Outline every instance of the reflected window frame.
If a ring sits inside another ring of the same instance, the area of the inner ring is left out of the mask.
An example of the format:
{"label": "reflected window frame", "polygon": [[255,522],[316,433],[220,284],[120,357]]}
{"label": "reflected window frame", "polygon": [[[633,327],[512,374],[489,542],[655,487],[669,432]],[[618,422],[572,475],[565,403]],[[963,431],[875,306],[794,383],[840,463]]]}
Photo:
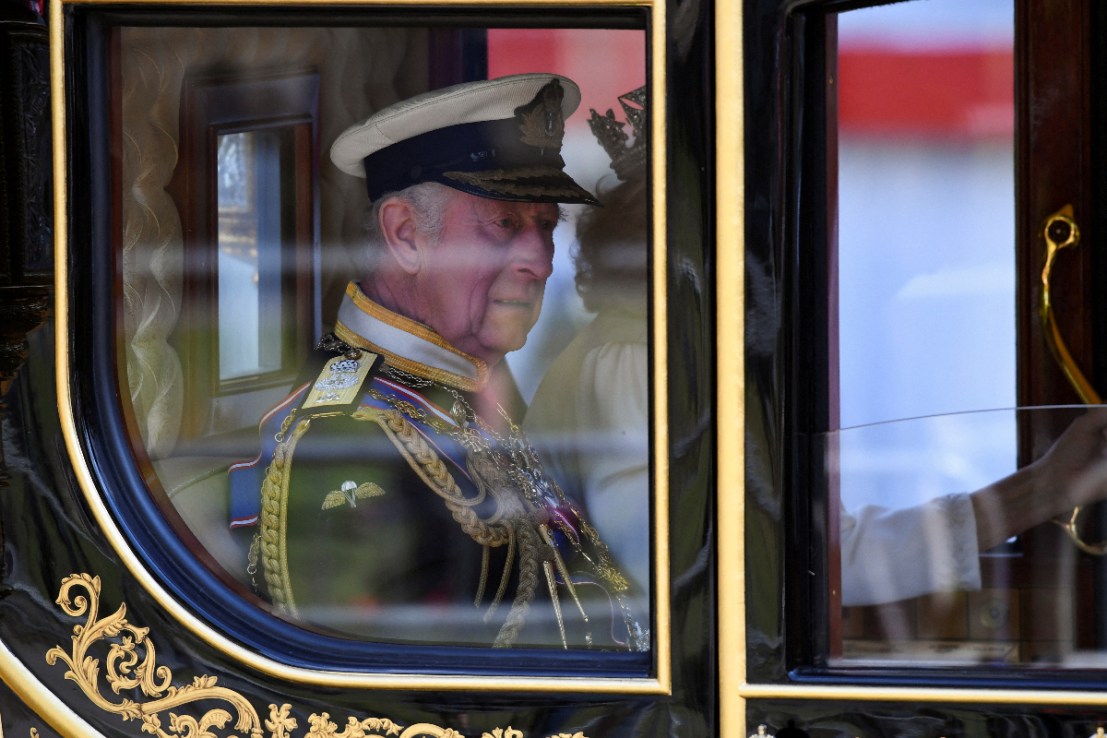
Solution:
{"label": "reflected window frame", "polygon": [[[310,69],[244,71],[238,72],[191,73],[184,82],[181,98],[180,157],[168,190],[180,209],[185,250],[181,327],[175,338],[185,369],[185,395],[205,400],[186,409],[181,428],[183,438],[197,438],[208,434],[213,402],[221,396],[241,394],[260,388],[291,385],[298,372],[300,359],[320,337],[320,282],[316,265],[320,246],[319,199],[319,74]],[[228,134],[252,134],[275,138],[276,160],[257,164],[279,171],[279,187],[253,191],[262,210],[277,214],[277,243],[269,245],[269,252],[280,257],[275,269],[271,263],[258,283],[258,307],[278,305],[277,335],[263,329],[261,319],[255,337],[258,346],[275,341],[279,346],[266,366],[225,377],[221,330],[226,314],[220,307],[220,284],[223,277],[219,195],[219,139]]]}

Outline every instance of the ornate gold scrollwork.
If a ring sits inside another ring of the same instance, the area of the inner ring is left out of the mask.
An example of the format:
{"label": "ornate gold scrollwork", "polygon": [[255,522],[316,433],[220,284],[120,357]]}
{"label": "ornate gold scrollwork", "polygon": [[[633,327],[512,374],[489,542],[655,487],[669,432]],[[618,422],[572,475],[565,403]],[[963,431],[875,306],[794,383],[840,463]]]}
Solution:
{"label": "ornate gold scrollwork", "polygon": [[[63,579],[56,603],[71,617],[86,616],[86,623],[73,626],[72,650],[68,653],[58,645],[50,649],[45,658],[50,666],[62,660],[69,668],[64,677],[74,681],[96,707],[121,716],[125,720],[142,720],[142,731],[163,738],[220,738],[213,728],[224,729],[232,717],[230,710],[219,708],[209,709],[199,717],[171,711],[163,728],[161,713],[190,706],[200,701],[218,701],[229,704],[238,715],[233,729],[254,738],[278,738],[294,738],[299,726],[290,704],[269,704],[269,716],[262,725],[257,712],[247,699],[233,690],[218,685],[217,676],[196,676],[191,685],[175,686],[170,668],[156,665],[156,650],[147,628],[134,626],[126,621],[126,604],[121,604],[116,612],[103,618],[99,617],[100,578],[86,574],[74,574]],[[309,728],[304,738],[465,738],[455,729],[424,723],[404,727],[387,718],[373,717],[361,719],[350,716],[341,731],[326,711],[308,716]],[[100,661],[89,654],[91,647],[102,641],[108,644],[104,675],[109,688],[117,695],[126,690],[140,690],[145,700],[122,698],[116,702],[100,693]],[[522,731],[508,726],[483,733],[481,738],[527,738]],[[582,732],[553,734],[547,738],[587,738]],[[82,588],[87,594],[70,595],[73,588]]]}
{"label": "ornate gold scrollwork", "polygon": [[[64,677],[75,682],[92,702],[101,709],[119,715],[125,720],[139,719],[143,722],[142,731],[167,738],[173,735],[213,737],[211,727],[223,728],[232,717],[228,710],[219,708],[207,710],[199,719],[169,712],[168,733],[162,727],[160,713],[202,700],[217,700],[229,703],[239,715],[234,728],[243,733],[249,732],[253,738],[262,738],[262,729],[257,713],[249,702],[238,693],[217,685],[217,677],[197,676],[191,685],[177,686],[172,684],[172,672],[166,667],[156,665],[156,650],[152,641],[147,640],[148,629],[134,626],[127,622],[125,603],[111,615],[99,617],[100,579],[86,574],[75,574],[63,579],[56,603],[69,615],[75,617],[87,615],[86,625],[74,625],[71,654],[56,645],[46,653],[46,663],[53,665],[60,660],[70,667]],[[125,690],[139,689],[148,700],[138,701],[124,697],[117,702],[102,696],[100,689],[100,661],[87,653],[94,644],[111,638],[105,665],[105,677],[108,685],[117,696]],[[88,593],[70,597],[74,588],[83,588]],[[140,649],[145,652],[140,660]]]}

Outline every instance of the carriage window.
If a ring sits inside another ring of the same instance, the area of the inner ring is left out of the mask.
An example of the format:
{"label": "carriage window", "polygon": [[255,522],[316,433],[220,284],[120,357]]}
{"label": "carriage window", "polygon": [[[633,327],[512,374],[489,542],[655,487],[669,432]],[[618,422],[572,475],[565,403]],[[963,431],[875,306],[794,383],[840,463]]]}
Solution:
{"label": "carriage window", "polygon": [[[931,0],[839,13],[835,97],[837,242],[829,250],[838,288],[830,294],[828,415],[829,429],[819,449],[832,509],[831,655],[838,663],[1004,666],[1032,664],[1103,664],[1096,591],[1103,548],[1095,534],[1105,482],[1101,453],[1106,422],[1102,412],[1073,405],[1072,390],[1048,394],[1036,356],[1055,354],[1071,378],[1081,376],[1054,318],[1049,281],[1060,252],[1080,242],[1070,206],[1062,208],[1024,237],[1016,233],[1016,150],[1013,3],[1000,0]],[[1071,326],[1095,317],[1069,292],[1064,305]],[[1067,284],[1079,275],[1079,260],[1065,262]],[[1091,388],[1078,390],[1085,402],[1099,404]]]}
{"label": "carriage window", "polygon": [[939,0],[853,10],[837,16],[837,291],[830,296],[838,319],[829,326],[830,354],[837,367],[832,431],[824,448],[828,485],[838,493],[841,616],[838,655],[848,662],[951,662],[989,664],[1033,659],[1019,629],[1024,603],[1010,579],[1009,562],[1021,555],[1018,539],[1000,540],[990,550],[978,552],[971,493],[1013,473],[1018,463],[1014,206],[1014,7],[1009,1],[952,2]]}
{"label": "carriage window", "polygon": [[[845,428],[907,418],[1015,406],[1015,336],[1013,3],[928,1],[851,11],[838,16],[838,304],[841,425]],[[1013,456],[997,460],[1011,468]]]}
{"label": "carriage window", "polygon": [[651,632],[650,324],[647,320],[651,194],[646,185],[650,150],[644,21],[636,10],[607,28],[292,27],[122,27],[113,50],[121,108],[114,142],[122,151],[119,281],[128,301],[122,314],[120,383],[130,400],[130,428],[154,502],[194,555],[248,602],[303,631],[376,645],[438,644],[606,651],[617,673],[647,674],[654,642]]}

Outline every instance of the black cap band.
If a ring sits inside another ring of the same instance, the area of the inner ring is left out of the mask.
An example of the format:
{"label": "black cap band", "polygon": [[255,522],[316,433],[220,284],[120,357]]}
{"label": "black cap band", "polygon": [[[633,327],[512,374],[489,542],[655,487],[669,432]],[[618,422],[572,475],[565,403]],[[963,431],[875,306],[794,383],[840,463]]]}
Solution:
{"label": "black cap band", "polygon": [[391,145],[364,158],[367,188],[370,200],[375,200],[387,193],[400,190],[420,182],[435,181],[452,184],[447,172],[476,172],[494,169],[507,170],[518,168],[541,167],[561,169],[565,166],[559,149],[544,149],[521,143],[518,139],[518,123],[513,119],[461,124],[431,131]]}

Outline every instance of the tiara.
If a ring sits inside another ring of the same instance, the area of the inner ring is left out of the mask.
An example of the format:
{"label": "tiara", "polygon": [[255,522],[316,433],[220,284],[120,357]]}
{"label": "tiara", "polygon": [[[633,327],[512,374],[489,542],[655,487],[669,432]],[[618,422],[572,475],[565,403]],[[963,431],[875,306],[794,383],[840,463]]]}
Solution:
{"label": "tiara", "polygon": [[629,134],[624,130],[626,123],[616,120],[612,109],[608,109],[605,115],[600,115],[592,108],[589,125],[593,133],[611,159],[611,166],[620,180],[626,181],[635,176],[642,176],[640,170],[646,160],[647,138],[645,134],[647,113],[646,100],[646,87],[644,86],[618,97],[626,119],[631,125],[634,135],[633,141],[628,146]]}

